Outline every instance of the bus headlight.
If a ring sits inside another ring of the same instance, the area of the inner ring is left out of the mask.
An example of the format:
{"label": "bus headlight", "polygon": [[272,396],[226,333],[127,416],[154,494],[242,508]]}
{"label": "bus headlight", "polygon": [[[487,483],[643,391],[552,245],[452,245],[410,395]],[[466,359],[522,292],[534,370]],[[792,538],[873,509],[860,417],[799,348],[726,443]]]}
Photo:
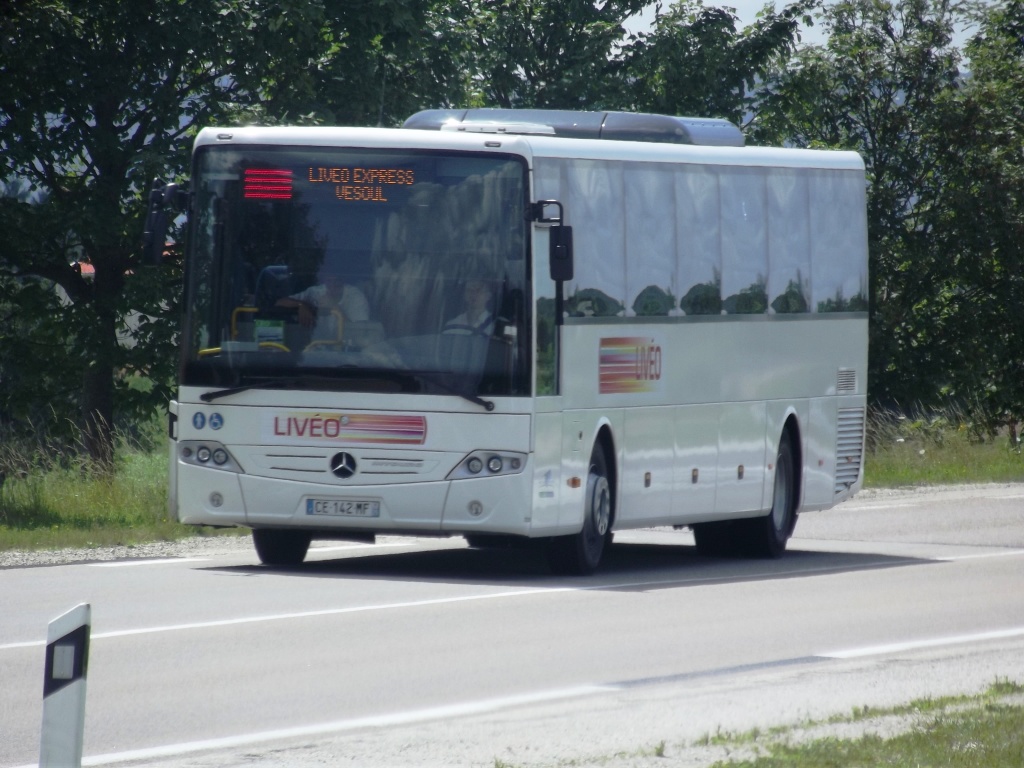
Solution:
{"label": "bus headlight", "polygon": [[475,451],[464,458],[448,475],[447,479],[451,480],[484,477],[500,476],[520,473],[526,465],[526,454],[500,451]]}
{"label": "bus headlight", "polygon": [[178,445],[178,457],[181,462],[192,465],[238,473],[243,473],[241,467],[226,448],[222,444],[212,441],[181,441]]}

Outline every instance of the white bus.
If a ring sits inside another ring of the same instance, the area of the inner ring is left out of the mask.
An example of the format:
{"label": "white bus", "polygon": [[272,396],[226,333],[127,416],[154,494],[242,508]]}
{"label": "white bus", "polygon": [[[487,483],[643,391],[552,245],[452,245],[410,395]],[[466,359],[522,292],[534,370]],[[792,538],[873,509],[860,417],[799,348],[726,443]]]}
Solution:
{"label": "white bus", "polygon": [[745,147],[739,129],[724,121],[613,113],[472,110],[419,112],[400,129],[245,127],[203,129],[194,146],[179,391],[170,408],[170,505],[182,524],[250,527],[262,563],[300,564],[313,538],[369,540],[380,534],[464,536],[472,547],[519,541],[544,546],[555,572],[585,574],[596,569],[614,531],[653,526],[691,527],[700,553],[779,557],[802,511],[826,509],[856,493],[862,482],[867,374],[867,258],[864,166],[856,153]]}

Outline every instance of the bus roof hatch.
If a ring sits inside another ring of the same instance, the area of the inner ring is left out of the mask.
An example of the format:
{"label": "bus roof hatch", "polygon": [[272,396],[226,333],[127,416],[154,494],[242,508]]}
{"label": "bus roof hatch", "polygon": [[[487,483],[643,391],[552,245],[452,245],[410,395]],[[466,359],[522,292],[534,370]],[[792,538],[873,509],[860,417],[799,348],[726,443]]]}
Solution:
{"label": "bus roof hatch", "polygon": [[523,109],[437,109],[418,112],[407,119],[402,127],[409,129],[444,130],[487,133],[528,134],[553,134],[560,137],[721,146],[744,146],[744,137],[738,126],[724,119],[683,117],[641,113],[607,112],[581,112],[562,110]]}

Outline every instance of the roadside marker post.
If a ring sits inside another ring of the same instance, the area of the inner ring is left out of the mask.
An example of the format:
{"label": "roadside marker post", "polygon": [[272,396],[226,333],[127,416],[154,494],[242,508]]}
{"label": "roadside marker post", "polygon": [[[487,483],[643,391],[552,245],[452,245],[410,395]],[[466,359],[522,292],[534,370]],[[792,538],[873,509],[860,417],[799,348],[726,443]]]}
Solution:
{"label": "roadside marker post", "polygon": [[39,768],[66,768],[70,766],[81,766],[83,749],[86,689],[86,680],[91,622],[91,605],[83,603],[49,623],[46,649],[43,700],[43,714]]}

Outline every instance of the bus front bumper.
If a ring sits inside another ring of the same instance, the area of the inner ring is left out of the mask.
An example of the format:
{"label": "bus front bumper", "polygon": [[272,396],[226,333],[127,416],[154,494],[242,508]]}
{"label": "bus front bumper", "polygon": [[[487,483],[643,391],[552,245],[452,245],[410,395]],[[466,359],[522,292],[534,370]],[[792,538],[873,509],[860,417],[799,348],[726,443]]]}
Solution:
{"label": "bus front bumper", "polygon": [[530,472],[494,477],[386,485],[320,486],[222,471],[178,463],[177,517],[181,523],[216,526],[274,527],[298,527],[328,533],[350,531],[381,533],[457,534],[472,533],[530,534]]}

